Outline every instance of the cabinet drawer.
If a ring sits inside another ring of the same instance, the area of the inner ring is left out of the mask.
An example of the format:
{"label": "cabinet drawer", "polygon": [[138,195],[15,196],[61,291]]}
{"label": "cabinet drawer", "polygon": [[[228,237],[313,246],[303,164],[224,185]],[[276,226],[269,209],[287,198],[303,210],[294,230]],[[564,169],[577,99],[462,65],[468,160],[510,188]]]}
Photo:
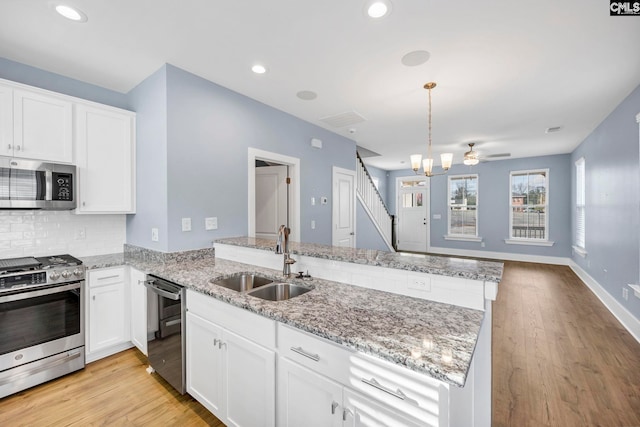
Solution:
{"label": "cabinet drawer", "polygon": [[321,338],[279,323],[278,326],[278,344],[279,354],[332,379],[343,384],[348,384],[350,359],[354,356],[355,352]]}
{"label": "cabinet drawer", "polygon": [[186,303],[186,309],[209,321],[225,328],[243,337],[253,341],[263,346],[271,349],[275,349],[276,342],[275,333],[275,321],[216,299],[210,296],[191,290],[187,290]]}
{"label": "cabinet drawer", "polygon": [[109,268],[93,270],[88,270],[88,279],[89,287],[91,288],[114,284],[119,283],[123,283],[125,280],[125,271],[124,267],[112,267],[114,268]]}
{"label": "cabinet drawer", "polygon": [[373,398],[417,419],[425,421],[429,425],[437,425],[448,417],[449,386],[441,382],[427,376],[396,365],[364,354],[360,353],[350,359],[351,365],[349,371],[349,387],[365,395]]}

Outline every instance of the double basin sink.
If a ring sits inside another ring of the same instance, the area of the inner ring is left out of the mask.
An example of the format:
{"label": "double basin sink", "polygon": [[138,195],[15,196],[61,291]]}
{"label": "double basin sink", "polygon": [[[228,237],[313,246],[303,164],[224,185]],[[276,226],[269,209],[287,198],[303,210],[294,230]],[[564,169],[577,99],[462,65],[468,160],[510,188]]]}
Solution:
{"label": "double basin sink", "polygon": [[212,279],[211,283],[255,297],[271,301],[281,301],[290,299],[310,291],[311,289],[306,287],[290,283],[279,283],[267,278],[247,273],[242,273],[220,279]]}

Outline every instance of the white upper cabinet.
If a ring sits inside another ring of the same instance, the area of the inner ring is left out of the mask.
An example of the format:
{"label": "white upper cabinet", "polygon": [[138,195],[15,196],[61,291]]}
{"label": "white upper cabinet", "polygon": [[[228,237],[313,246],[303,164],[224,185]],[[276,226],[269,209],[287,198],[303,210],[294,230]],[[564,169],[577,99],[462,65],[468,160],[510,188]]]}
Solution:
{"label": "white upper cabinet", "polygon": [[0,154],[5,155],[13,155],[8,153],[13,151],[13,89],[9,87],[0,85]]}
{"label": "white upper cabinet", "polygon": [[48,93],[33,91],[7,86],[0,86],[0,155],[56,162],[71,163],[73,159],[73,131],[72,102],[62,96],[57,97]]}
{"label": "white upper cabinet", "polygon": [[78,173],[78,204],[77,213],[135,213],[135,113],[109,107],[101,107],[93,105],[77,104],[75,112],[76,124],[76,139],[75,150]]}

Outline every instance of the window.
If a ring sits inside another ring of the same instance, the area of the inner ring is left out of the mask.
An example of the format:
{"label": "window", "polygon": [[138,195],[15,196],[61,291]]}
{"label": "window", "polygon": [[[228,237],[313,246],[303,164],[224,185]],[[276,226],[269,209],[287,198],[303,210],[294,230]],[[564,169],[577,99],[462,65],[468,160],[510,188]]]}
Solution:
{"label": "window", "polygon": [[448,235],[454,237],[478,237],[477,220],[478,192],[478,175],[468,175],[466,176],[451,176],[448,178],[449,218]]}
{"label": "window", "polygon": [[[510,177],[511,199],[510,226],[510,238],[515,240],[548,241],[548,170],[537,170],[533,171],[521,171],[511,172]],[[516,243],[512,241],[506,243]]]}
{"label": "window", "polygon": [[576,189],[575,187],[576,195],[576,205],[575,228],[575,250],[582,255],[586,255],[585,248],[585,226],[586,222],[585,213],[586,196],[585,177],[585,162],[584,158],[581,158],[575,162],[576,172]]}

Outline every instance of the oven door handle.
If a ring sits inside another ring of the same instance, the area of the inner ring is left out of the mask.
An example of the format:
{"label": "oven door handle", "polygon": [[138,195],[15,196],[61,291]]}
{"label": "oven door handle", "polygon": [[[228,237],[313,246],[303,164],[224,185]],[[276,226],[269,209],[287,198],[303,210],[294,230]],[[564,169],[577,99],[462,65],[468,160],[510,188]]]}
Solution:
{"label": "oven door handle", "polygon": [[145,286],[153,292],[161,296],[174,301],[180,300],[181,295],[179,294],[181,293],[173,293],[160,288],[154,285],[154,280],[147,280],[143,282]]}
{"label": "oven door handle", "polygon": [[23,292],[4,296],[0,296],[0,303],[3,303],[21,300],[53,294],[76,289],[80,289],[81,285],[79,281],[71,284],[60,286],[56,286],[44,289],[30,290]]}

